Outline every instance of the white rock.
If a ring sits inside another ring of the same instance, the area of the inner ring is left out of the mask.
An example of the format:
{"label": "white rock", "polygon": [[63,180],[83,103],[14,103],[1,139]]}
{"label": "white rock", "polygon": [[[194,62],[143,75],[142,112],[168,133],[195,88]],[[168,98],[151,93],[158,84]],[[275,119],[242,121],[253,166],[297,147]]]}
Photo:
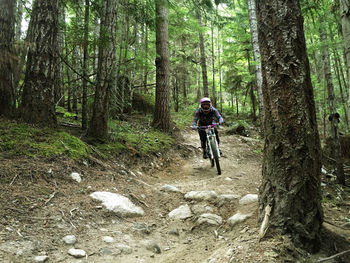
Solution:
{"label": "white rock", "polygon": [[48,258],[48,256],[44,255],[40,256],[36,256],[34,259],[34,261],[40,263],[45,262]]}
{"label": "white rock", "polygon": [[72,172],[70,175],[71,178],[79,183],[81,182],[81,178],[80,174],[76,172]]}
{"label": "white rock", "polygon": [[75,236],[73,235],[68,235],[62,238],[64,239],[62,239],[66,244],[71,245],[75,244],[77,240]]}
{"label": "white rock", "polygon": [[226,177],[225,180],[228,181],[232,181],[232,178],[228,177]]}
{"label": "white rock", "polygon": [[108,192],[95,192],[89,195],[91,196],[91,197],[98,200],[102,201],[102,204],[109,210],[114,212],[118,215],[126,217],[137,216],[141,216],[145,213],[144,212],[142,208],[135,205],[127,198],[119,194]]}
{"label": "white rock", "polygon": [[215,210],[211,207],[207,205],[201,204],[196,204],[192,206],[191,209],[194,214],[199,214],[210,213],[214,211]]}
{"label": "white rock", "polygon": [[176,187],[171,185],[166,184],[165,186],[164,184],[161,188],[161,190],[165,191],[174,192],[179,192],[179,189]]}
{"label": "white rock", "polygon": [[192,213],[189,206],[186,204],[187,205],[183,205],[173,210],[168,214],[169,218],[174,219],[184,219],[188,218],[192,216]]}
{"label": "white rock", "polygon": [[119,243],[121,244],[117,244],[116,247],[117,248],[124,254],[131,254],[133,251],[131,247],[125,244]]}
{"label": "white rock", "polygon": [[228,194],[224,194],[219,196],[218,197],[219,200],[228,201],[232,201],[240,198],[240,195]]}
{"label": "white rock", "polygon": [[243,214],[239,212],[238,212],[227,220],[227,223],[232,226],[236,225],[238,223],[243,221],[252,216],[252,214]]}
{"label": "white rock", "polygon": [[191,191],[187,193],[186,192],[185,199],[196,200],[200,201],[205,200],[216,199],[218,195],[215,191]]}
{"label": "white rock", "polygon": [[243,205],[253,203],[258,201],[258,195],[256,194],[248,194],[246,195],[239,200],[239,204]]}
{"label": "white rock", "polygon": [[207,213],[200,215],[200,216],[197,221],[198,226],[199,225],[204,223],[212,225],[221,225],[222,223],[222,217],[219,216],[215,214]]}
{"label": "white rock", "polygon": [[84,250],[80,249],[71,248],[70,250],[69,248],[68,254],[76,258],[81,258],[86,256],[86,252]]}
{"label": "white rock", "polygon": [[103,236],[102,239],[104,242],[109,243],[113,243],[115,241],[113,237],[109,236]]}

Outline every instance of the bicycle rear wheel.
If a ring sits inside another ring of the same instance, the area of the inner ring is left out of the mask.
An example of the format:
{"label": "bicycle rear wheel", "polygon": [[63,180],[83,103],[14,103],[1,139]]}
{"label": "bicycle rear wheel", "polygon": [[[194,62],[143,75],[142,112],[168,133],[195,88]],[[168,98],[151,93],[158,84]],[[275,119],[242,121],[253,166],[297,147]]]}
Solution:
{"label": "bicycle rear wheel", "polygon": [[215,161],[216,166],[218,174],[219,175],[221,175],[221,169],[219,159],[218,151],[217,147],[216,142],[215,140],[211,140],[210,142],[213,154],[213,158],[214,157],[212,161],[213,162]]}

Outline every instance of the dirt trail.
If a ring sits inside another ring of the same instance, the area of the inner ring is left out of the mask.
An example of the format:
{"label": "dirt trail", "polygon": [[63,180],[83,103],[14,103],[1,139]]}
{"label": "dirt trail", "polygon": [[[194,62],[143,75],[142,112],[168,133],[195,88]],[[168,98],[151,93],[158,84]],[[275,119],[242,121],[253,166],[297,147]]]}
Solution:
{"label": "dirt trail", "polygon": [[[218,176],[215,168],[211,168],[209,161],[202,159],[198,134],[194,131],[187,132],[182,147],[188,150],[190,158],[185,159],[180,155],[172,160],[171,165],[153,164],[160,168],[141,171],[142,166],[133,171],[134,176],[116,174],[116,168],[106,165],[100,169],[91,167],[85,170],[83,180],[80,184],[72,183],[65,183],[65,179],[46,180],[48,193],[55,191],[55,197],[44,199],[37,208],[26,214],[18,213],[17,219],[13,217],[2,220],[0,254],[1,262],[34,262],[34,257],[40,255],[48,255],[48,262],[120,262],[124,263],[143,262],[212,262],[279,262],[275,260],[278,253],[271,250],[276,245],[269,241],[259,243],[257,239],[258,228],[257,221],[257,203],[246,205],[239,205],[238,199],[231,202],[219,203],[215,200],[198,202],[185,200],[184,195],[190,191],[213,190],[220,194],[233,194],[242,197],[247,194],[257,194],[260,181],[261,167],[261,156],[256,152],[262,147],[261,142],[252,138],[235,135],[228,136],[220,129],[222,155],[220,159],[222,174]],[[145,210],[145,216],[137,218],[120,218],[102,208],[98,202],[92,200],[88,194],[94,191],[109,191],[123,194]],[[66,253],[71,246],[62,243],[62,237],[69,234],[74,234],[78,241],[73,247],[86,250],[86,258],[76,259]],[[200,214],[206,211],[221,216],[223,220],[221,226],[198,225],[196,222]],[[185,220],[171,220],[168,216],[169,212],[184,204],[188,204],[195,215]],[[239,211],[243,213],[251,213],[252,217],[232,227],[225,221]],[[18,184],[16,189],[20,192],[31,189],[42,188],[45,180],[26,185]],[[46,170],[52,166],[56,174],[74,170],[62,165],[50,164],[41,169]],[[170,184],[180,189],[179,193],[160,191],[163,184]],[[104,236],[112,236],[115,242],[109,243],[103,241]],[[34,202],[30,197],[26,197],[29,201]],[[6,206],[4,211],[11,211]]]}

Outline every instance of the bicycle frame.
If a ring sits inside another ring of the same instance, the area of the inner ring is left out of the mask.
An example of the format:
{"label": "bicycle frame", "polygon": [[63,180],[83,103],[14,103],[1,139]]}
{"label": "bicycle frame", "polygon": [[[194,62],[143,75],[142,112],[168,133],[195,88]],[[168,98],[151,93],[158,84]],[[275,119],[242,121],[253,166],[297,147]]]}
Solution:
{"label": "bicycle frame", "polygon": [[212,149],[210,141],[214,140],[216,147],[217,152],[217,156],[219,157],[221,156],[220,153],[217,141],[216,136],[214,129],[214,127],[217,125],[215,124],[207,126],[202,126],[198,128],[205,130],[206,131],[207,141],[207,149],[209,149],[209,155],[210,159],[214,159],[213,149]]}

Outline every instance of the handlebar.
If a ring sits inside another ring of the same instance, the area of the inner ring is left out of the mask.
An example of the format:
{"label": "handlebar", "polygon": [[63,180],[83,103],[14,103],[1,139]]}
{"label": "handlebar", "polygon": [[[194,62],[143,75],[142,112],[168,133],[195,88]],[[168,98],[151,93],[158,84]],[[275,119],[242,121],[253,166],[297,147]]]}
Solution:
{"label": "handlebar", "polygon": [[206,126],[197,126],[195,127],[191,126],[192,128],[197,129],[206,130],[204,129],[212,128],[219,125],[218,123],[216,123]]}

